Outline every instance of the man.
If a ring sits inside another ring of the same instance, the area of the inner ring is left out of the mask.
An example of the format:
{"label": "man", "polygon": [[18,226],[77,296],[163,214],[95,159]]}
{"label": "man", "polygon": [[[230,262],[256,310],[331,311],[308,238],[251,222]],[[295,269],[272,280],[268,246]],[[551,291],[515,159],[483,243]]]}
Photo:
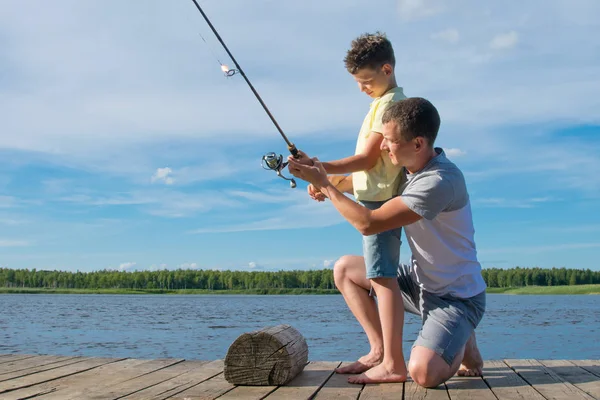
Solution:
{"label": "man", "polygon": [[[477,260],[472,216],[466,184],[462,173],[457,166],[447,159],[442,149],[434,147],[440,124],[440,118],[436,108],[427,100],[420,98],[409,98],[389,106],[383,116],[383,141],[381,145],[395,165],[403,166],[406,179],[399,189],[398,195],[375,210],[370,210],[353,201],[330,183],[320,162],[314,157],[312,167],[290,158],[288,168],[293,175],[311,183],[330,200],[343,217],[365,236],[403,226],[412,252],[410,266],[402,265],[398,268],[397,285],[389,290],[400,290],[404,310],[422,316],[422,327],[411,351],[408,371],[415,382],[424,387],[435,387],[447,380],[456,373],[469,376],[481,375],[483,364],[477,345],[474,331],[484,314],[486,285],[481,274],[481,266]],[[364,278],[364,261],[362,257],[344,256],[334,266],[335,283],[364,329],[384,323],[385,315],[377,316],[370,282]],[[380,364],[349,380],[354,383],[396,382],[406,380],[406,370],[396,366],[392,367],[383,358]],[[403,314],[397,319],[393,317],[393,323],[403,324]],[[351,183],[345,182],[342,186],[347,192]],[[381,353],[381,349],[371,349],[370,354]]]}

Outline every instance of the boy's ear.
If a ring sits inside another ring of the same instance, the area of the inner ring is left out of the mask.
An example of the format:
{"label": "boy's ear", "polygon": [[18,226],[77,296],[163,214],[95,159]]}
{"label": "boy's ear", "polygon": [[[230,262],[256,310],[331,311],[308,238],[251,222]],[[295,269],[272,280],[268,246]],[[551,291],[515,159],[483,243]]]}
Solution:
{"label": "boy's ear", "polygon": [[389,64],[384,64],[382,67],[385,75],[388,76],[392,74],[393,70],[392,66]]}

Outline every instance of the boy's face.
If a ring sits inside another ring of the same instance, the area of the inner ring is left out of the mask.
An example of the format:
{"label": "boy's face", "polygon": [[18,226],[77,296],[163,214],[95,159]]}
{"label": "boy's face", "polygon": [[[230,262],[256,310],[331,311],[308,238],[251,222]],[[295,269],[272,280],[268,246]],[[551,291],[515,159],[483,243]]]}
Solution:
{"label": "boy's face", "polygon": [[362,68],[352,75],[358,84],[359,89],[370,97],[375,98],[382,96],[388,89],[393,79],[393,68],[388,64],[386,64],[377,69],[369,68]]}

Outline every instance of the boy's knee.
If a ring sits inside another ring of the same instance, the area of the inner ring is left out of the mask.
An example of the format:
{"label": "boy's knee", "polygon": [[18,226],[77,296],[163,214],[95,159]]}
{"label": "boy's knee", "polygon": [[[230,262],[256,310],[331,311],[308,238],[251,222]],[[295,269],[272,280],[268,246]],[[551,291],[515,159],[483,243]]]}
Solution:
{"label": "boy's knee", "polygon": [[342,283],[346,279],[348,270],[350,269],[352,265],[350,256],[342,256],[335,262],[333,270],[334,280],[335,284],[338,285]]}

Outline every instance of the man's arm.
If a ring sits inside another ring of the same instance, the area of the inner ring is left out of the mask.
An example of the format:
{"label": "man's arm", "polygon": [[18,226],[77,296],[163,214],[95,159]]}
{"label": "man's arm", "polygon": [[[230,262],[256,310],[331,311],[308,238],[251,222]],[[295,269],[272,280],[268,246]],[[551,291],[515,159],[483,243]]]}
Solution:
{"label": "man's arm", "polygon": [[322,162],[322,164],[328,174],[345,174],[360,171],[365,171],[369,170],[375,166],[381,154],[381,150],[380,148],[383,138],[382,134],[375,132],[371,132],[369,137],[366,142],[364,150],[361,153],[334,161]]}
{"label": "man's arm", "polygon": [[320,189],[330,200],[343,217],[355,227],[361,234],[366,236],[409,225],[421,219],[422,217],[408,208],[401,197],[396,197],[388,201],[378,209],[374,210],[370,210],[348,198],[331,184],[327,184]]}

